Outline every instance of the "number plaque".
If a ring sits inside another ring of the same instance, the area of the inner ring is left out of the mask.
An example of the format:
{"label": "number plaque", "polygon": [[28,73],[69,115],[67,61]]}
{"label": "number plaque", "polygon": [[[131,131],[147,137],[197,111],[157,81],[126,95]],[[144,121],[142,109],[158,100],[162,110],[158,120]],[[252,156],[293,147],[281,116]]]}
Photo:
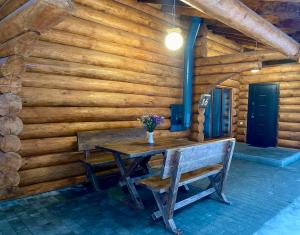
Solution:
{"label": "number plaque", "polygon": [[211,98],[211,95],[209,94],[202,94],[200,97],[198,105],[198,108],[206,108]]}

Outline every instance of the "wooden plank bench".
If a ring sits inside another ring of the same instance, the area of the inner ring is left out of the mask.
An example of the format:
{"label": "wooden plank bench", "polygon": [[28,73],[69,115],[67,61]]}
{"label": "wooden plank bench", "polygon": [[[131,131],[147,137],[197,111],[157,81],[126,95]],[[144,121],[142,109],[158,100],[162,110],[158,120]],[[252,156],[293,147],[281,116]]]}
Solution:
{"label": "wooden plank bench", "polygon": [[99,151],[98,146],[109,143],[117,143],[124,139],[133,140],[137,140],[144,139],[146,134],[145,130],[141,128],[124,128],[122,129],[112,129],[108,130],[94,131],[78,132],[77,137],[78,151],[83,152],[84,156],[83,163],[85,167],[88,180],[92,183],[93,186],[96,191],[100,191],[99,185],[97,179],[95,172],[95,168],[99,166],[105,166],[114,164],[115,160],[113,156],[110,158],[106,156],[103,159],[99,158],[95,159],[91,157],[91,152]]}
{"label": "wooden plank bench", "polygon": [[[219,201],[229,204],[223,192],[224,190],[224,183],[226,180],[230,165],[235,144],[235,139],[226,139],[223,140],[199,144],[183,148],[171,149],[166,152],[163,167],[162,167],[160,176],[151,176],[137,182],[137,183],[146,187],[152,191],[159,210],[152,215],[153,219],[157,219],[162,217],[167,228],[169,230],[177,234],[179,233],[174,222],[173,217],[174,211],[192,203],[202,198],[210,195],[214,193]],[[209,177],[210,185],[206,190],[188,198],[178,202],[176,202],[177,198],[178,188],[183,185],[189,184],[198,180],[204,179]]]}

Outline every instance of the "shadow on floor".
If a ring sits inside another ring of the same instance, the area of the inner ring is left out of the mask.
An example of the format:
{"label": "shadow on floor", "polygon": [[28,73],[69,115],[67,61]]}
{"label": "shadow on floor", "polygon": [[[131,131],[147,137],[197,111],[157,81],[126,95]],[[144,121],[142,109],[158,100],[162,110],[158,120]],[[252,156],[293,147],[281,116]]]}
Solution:
{"label": "shadow on floor", "polygon": [[[155,205],[151,194],[146,190],[140,190],[146,207],[146,210],[137,210],[131,207],[128,196],[118,187],[112,187],[104,193],[95,193],[90,188],[83,185],[78,186],[27,198],[0,203],[0,234],[5,235],[23,234],[54,235],[96,234],[100,235],[109,234],[131,234],[135,235],[151,234],[156,235],[169,233],[165,230],[162,222],[152,222],[150,217]],[[300,196],[300,162],[295,163],[286,168],[278,168],[240,160],[234,160],[231,169],[226,189],[227,196],[233,204],[228,206],[210,199],[205,199],[175,213],[175,220],[179,228],[189,235],[228,235],[237,234],[250,235],[261,229],[265,223],[273,218]],[[201,185],[193,185],[192,191],[196,191]]]}

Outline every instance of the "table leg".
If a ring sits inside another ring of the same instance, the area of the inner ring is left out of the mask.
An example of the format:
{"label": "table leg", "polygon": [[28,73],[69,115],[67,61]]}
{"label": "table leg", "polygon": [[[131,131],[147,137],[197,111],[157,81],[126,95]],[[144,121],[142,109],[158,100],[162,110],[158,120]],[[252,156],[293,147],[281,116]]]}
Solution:
{"label": "table leg", "polygon": [[132,199],[137,207],[137,208],[142,209],[144,209],[144,206],[142,201],[138,193],[134,184],[134,181],[131,179],[130,174],[127,173],[127,170],[123,162],[119,153],[114,153],[114,158],[115,156],[116,163],[119,169],[121,174],[122,180],[126,183],[127,187]]}

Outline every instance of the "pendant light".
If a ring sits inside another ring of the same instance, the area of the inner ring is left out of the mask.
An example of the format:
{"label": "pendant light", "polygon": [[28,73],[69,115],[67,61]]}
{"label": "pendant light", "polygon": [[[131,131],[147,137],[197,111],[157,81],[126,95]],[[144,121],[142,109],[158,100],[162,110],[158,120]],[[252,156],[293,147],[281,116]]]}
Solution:
{"label": "pendant light", "polygon": [[[260,68],[255,68],[257,69],[252,69],[251,72],[253,73],[257,73],[262,69]],[[256,52],[258,49],[258,43],[256,40]]]}
{"label": "pendant light", "polygon": [[[167,30],[167,34],[165,38],[165,44],[168,49],[174,51],[178,50],[182,47],[184,42],[181,29],[177,27],[174,27]],[[174,21],[174,25],[175,25],[176,13],[176,0],[174,0],[173,3],[173,8],[172,13]]]}

